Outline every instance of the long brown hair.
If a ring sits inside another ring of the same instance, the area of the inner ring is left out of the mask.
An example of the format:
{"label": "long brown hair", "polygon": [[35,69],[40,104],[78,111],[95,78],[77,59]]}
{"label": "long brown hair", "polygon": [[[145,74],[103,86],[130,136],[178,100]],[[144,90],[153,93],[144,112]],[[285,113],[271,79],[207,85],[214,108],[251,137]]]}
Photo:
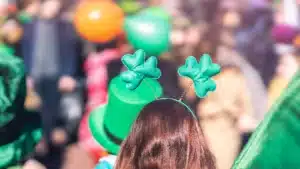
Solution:
{"label": "long brown hair", "polygon": [[214,159],[211,153],[208,149],[204,140],[203,134],[197,120],[190,110],[183,104],[171,99],[160,99],[162,100],[157,100],[150,103],[143,108],[133,126],[131,132],[127,138],[123,143],[118,157],[115,169],[215,169]]}

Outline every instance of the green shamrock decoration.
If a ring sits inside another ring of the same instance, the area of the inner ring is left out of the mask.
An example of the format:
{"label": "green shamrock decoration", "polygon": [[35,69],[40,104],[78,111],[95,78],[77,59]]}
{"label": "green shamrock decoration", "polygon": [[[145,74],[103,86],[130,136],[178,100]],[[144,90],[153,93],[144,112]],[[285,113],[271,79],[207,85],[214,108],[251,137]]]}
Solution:
{"label": "green shamrock decoration", "polygon": [[142,50],[137,50],[133,55],[129,54],[124,55],[121,60],[128,70],[120,74],[122,80],[126,83],[126,87],[130,90],[133,90],[137,88],[144,78],[150,78],[157,79],[161,76],[161,72],[159,68],[157,68],[157,58],[154,56],[149,57],[146,61],[146,56],[144,51]]}
{"label": "green shamrock decoration", "polygon": [[210,55],[206,54],[203,54],[198,64],[196,57],[192,56],[189,56],[186,60],[185,65],[182,65],[178,70],[179,75],[185,77],[187,77],[193,80],[195,91],[197,96],[201,98],[205,97],[209,91],[214,91],[216,88],[216,83],[210,78],[213,76],[217,75],[220,71],[221,69],[219,65],[212,62]]}

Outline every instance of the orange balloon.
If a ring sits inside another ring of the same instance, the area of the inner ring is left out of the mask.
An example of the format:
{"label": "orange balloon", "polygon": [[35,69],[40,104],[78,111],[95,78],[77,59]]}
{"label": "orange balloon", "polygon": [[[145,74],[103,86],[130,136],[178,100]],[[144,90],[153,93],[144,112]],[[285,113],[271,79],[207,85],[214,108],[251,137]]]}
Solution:
{"label": "orange balloon", "polygon": [[101,43],[111,41],[122,32],[123,22],[124,18],[124,14],[121,8],[112,1],[82,1],[79,5],[75,12],[74,24],[77,31],[83,38],[89,41]]}

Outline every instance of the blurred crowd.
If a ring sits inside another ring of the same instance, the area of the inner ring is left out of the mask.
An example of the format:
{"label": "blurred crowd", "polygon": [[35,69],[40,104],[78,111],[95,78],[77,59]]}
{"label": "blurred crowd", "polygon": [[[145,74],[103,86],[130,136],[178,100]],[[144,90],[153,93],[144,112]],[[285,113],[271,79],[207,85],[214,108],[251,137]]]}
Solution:
{"label": "blurred crowd", "polygon": [[[196,111],[209,146],[216,158],[218,169],[229,169],[242,148],[257,125],[263,118],[265,114],[281,93],[298,68],[300,43],[299,3],[295,0],[186,0],[139,0],[141,8],[152,6],[159,6],[170,13],[172,26],[170,41],[172,46],[169,51],[159,56],[159,66],[164,73],[160,79],[165,96],[178,98],[186,91],[184,101]],[[27,96],[25,105],[28,110],[42,112],[44,135],[43,140],[36,146],[36,152],[31,158],[36,159],[30,163],[30,169],[36,168],[93,168],[96,161],[80,142],[90,136],[85,134],[86,130],[87,117],[92,110],[106,101],[107,87],[111,79],[120,73],[123,69],[120,60],[122,55],[133,51],[124,34],[107,43],[93,43],[83,39],[77,33],[73,25],[73,16],[78,2],[74,0],[0,0],[0,43],[4,43],[14,49],[15,55],[24,59],[27,76]],[[222,71],[215,79],[218,87],[216,91],[204,99],[197,98],[190,81],[177,75],[177,68],[184,63],[187,56],[199,57],[204,53],[209,53],[215,61],[222,66]]]}

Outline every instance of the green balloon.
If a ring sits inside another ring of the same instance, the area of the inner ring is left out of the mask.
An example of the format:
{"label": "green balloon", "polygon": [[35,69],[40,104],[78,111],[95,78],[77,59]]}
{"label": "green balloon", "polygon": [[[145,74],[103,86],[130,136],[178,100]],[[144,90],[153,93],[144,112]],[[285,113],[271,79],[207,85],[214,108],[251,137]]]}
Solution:
{"label": "green balloon", "polygon": [[138,15],[136,16],[130,16],[125,19],[124,29],[126,33],[129,42],[136,50],[141,49],[145,51],[148,56],[152,55],[153,56],[158,56],[169,49],[169,44],[171,27],[169,22],[164,19],[149,15]]}
{"label": "green balloon", "polygon": [[163,19],[165,19],[169,21],[171,17],[165,10],[159,7],[150,7],[142,11],[141,12],[142,15],[151,15],[159,17]]}

